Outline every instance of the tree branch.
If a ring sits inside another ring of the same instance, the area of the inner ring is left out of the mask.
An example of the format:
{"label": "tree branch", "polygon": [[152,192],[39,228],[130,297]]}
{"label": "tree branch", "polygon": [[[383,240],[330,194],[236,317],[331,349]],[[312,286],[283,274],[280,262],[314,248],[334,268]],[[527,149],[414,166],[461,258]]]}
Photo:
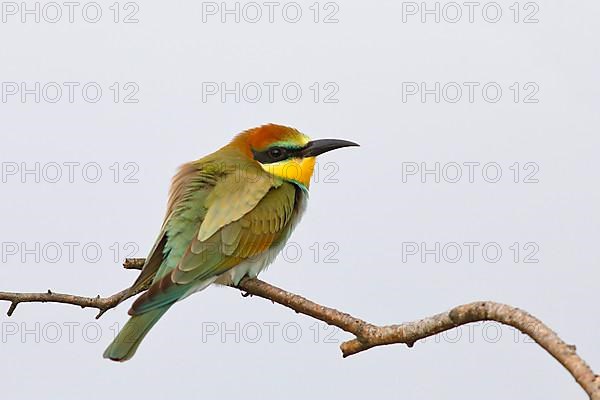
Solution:
{"label": "tree branch", "polygon": [[40,302],[45,303],[49,302],[76,305],[82,308],[95,308],[99,310],[96,319],[100,318],[105,312],[115,307],[125,300],[145,290],[145,288],[137,291],[132,291],[128,289],[118,292],[108,297],[104,298],[99,296],[93,297],[85,297],[67,294],[53,292],[49,290],[45,293],[20,293],[0,292],[0,301],[10,301],[11,305],[8,310],[7,315],[12,316],[17,307],[21,303]]}
{"label": "tree branch", "polygon": [[[514,327],[529,336],[566,368],[592,400],[600,400],[600,379],[576,352],[575,346],[569,345],[560,339],[558,335],[537,318],[522,310],[508,305],[487,301],[476,302],[455,307],[448,311],[417,321],[396,325],[378,326],[334,309],[317,304],[303,297],[286,291],[257,279],[244,278],[236,288],[246,293],[267,299],[341,329],[354,335],[355,339],[342,343],[340,347],[344,358],[378,346],[401,343],[412,347],[417,341],[440,333],[462,325],[480,321],[494,321]],[[91,298],[51,292],[43,293],[12,293],[0,292],[0,300],[12,302],[7,315],[12,315],[18,304],[29,302],[51,302],[78,305],[83,308],[90,307],[99,309],[97,318],[127,299],[147,289],[142,288],[136,291],[127,289],[105,298],[99,296]],[[124,264],[125,269],[141,269],[144,259],[128,259]]]}

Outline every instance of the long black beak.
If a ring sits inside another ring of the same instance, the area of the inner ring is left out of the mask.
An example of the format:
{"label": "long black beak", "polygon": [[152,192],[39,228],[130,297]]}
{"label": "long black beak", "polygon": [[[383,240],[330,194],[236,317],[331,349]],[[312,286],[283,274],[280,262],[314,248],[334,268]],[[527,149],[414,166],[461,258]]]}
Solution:
{"label": "long black beak", "polygon": [[337,149],[345,147],[355,146],[359,146],[359,144],[349,141],[345,140],[333,139],[321,139],[319,140],[310,141],[300,152],[302,157],[312,157]]}

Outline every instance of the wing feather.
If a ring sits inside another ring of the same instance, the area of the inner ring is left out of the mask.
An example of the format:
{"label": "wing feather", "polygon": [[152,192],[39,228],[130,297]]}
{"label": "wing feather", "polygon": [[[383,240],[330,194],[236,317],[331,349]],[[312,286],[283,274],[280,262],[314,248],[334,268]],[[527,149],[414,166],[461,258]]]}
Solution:
{"label": "wing feather", "polygon": [[[237,182],[237,185],[250,186],[254,188],[231,189],[231,178],[226,177],[216,183],[212,193],[205,197],[205,216],[196,226],[196,230],[182,255],[174,266],[165,271],[159,282],[155,281],[151,289],[137,299],[132,306],[130,314],[135,315],[178,300],[186,295],[213,282],[217,277],[245,260],[267,251],[273,243],[289,235],[290,224],[297,188],[291,183],[275,182],[270,178],[254,179],[250,182]],[[231,198],[225,195],[232,192]],[[185,196],[186,190],[180,192]],[[250,198],[244,199],[244,194]],[[186,208],[176,205],[180,209]]]}

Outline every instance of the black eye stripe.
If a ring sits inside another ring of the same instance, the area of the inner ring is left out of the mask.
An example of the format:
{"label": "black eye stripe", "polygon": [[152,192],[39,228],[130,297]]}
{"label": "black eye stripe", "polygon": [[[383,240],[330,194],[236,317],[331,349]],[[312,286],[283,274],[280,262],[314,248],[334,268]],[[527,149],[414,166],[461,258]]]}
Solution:
{"label": "black eye stripe", "polygon": [[288,148],[280,146],[274,146],[262,151],[252,150],[255,159],[261,163],[266,164],[282,161],[286,159],[294,157],[299,155],[303,148]]}

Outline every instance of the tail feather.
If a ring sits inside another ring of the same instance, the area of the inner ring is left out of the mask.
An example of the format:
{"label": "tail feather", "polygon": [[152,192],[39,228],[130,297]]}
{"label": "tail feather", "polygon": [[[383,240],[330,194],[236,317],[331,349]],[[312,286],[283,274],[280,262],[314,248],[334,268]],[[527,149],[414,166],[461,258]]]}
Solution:
{"label": "tail feather", "polygon": [[143,339],[150,330],[169,308],[173,304],[154,309],[145,313],[133,316],[129,320],[113,341],[104,352],[103,357],[115,361],[123,362],[132,358]]}

